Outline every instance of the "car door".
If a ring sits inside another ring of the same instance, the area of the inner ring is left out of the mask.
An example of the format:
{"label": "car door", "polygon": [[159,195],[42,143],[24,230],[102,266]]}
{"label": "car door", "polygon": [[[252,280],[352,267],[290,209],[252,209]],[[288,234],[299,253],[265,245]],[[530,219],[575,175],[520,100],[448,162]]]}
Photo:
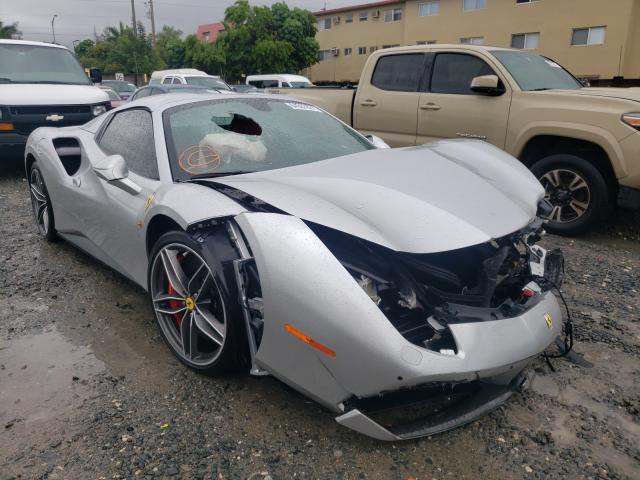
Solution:
{"label": "car door", "polygon": [[[420,95],[417,119],[417,143],[420,144],[444,138],[475,138],[485,140],[499,147],[504,148],[507,128],[508,116],[511,100],[511,90],[509,86],[486,60],[473,52],[442,51],[435,54],[430,71],[430,79],[427,83],[427,91]],[[497,95],[489,95],[476,93],[470,89],[472,78],[486,75],[496,75],[500,79],[499,87],[504,88],[504,93]]]}
{"label": "car door", "polygon": [[[139,107],[120,111],[114,114],[94,139],[91,157],[94,170],[87,180],[93,193],[77,208],[83,223],[83,233],[101,254],[107,263],[140,284],[146,285],[146,249],[142,221],[145,212],[153,198],[153,194],[160,185],[155,149],[151,111]],[[113,155],[121,155],[128,169],[127,184],[117,181],[106,180],[96,173],[104,159]]]}
{"label": "car door", "polygon": [[417,112],[421,86],[424,76],[428,55],[422,52],[383,55],[378,59],[373,71],[370,82],[364,82],[358,89],[353,109],[354,117],[353,122],[355,127],[364,134],[373,134],[379,136],[388,144],[393,147],[415,145],[417,126]]}

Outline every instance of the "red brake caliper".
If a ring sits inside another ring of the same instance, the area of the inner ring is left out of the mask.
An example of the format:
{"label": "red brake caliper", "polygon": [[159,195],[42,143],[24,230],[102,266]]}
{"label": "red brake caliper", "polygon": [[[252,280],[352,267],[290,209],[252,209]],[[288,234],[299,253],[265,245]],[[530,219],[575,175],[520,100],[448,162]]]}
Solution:
{"label": "red brake caliper", "polygon": [[[183,302],[179,300],[172,299],[168,301],[170,309],[177,309],[183,306]],[[178,327],[180,327],[184,316],[184,312],[182,312],[173,314],[174,321]],[[168,295],[174,296],[178,293],[169,282],[168,284]]]}

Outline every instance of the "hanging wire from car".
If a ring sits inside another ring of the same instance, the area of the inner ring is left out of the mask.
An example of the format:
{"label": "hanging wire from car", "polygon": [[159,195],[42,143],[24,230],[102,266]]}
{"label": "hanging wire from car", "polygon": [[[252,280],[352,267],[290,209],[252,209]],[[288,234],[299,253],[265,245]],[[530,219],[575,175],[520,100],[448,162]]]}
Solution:
{"label": "hanging wire from car", "polygon": [[571,313],[566,300],[562,292],[556,283],[546,278],[539,277],[538,281],[542,283],[547,283],[556,290],[565,308],[567,317],[563,325],[564,335],[563,342],[564,350],[558,353],[551,354],[544,352],[544,357],[551,370],[554,372],[556,371],[551,362],[551,359],[562,358],[569,354],[572,350],[574,345],[573,324]]}

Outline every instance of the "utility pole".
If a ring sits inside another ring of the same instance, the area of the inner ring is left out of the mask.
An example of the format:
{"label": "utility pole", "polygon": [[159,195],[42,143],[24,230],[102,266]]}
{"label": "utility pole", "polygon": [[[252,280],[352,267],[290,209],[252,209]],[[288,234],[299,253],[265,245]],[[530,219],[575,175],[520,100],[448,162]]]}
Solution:
{"label": "utility pole", "polygon": [[54,14],[51,21],[51,25],[53,38],[53,42],[55,45],[56,41],[54,25],[55,18],[59,15],[55,14]]}
{"label": "utility pole", "polygon": [[132,24],[134,36],[137,37],[137,24],[136,17],[134,0],[131,0],[132,18]]}
{"label": "utility pole", "polygon": [[156,46],[156,37],[155,22],[154,9],[153,0],[148,0],[149,6],[149,10],[151,25],[152,40],[152,44],[155,49]]}

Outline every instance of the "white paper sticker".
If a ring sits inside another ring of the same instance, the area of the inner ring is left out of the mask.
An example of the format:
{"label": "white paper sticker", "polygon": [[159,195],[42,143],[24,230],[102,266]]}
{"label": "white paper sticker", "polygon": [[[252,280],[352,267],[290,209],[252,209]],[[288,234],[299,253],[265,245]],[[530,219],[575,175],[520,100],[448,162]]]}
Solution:
{"label": "white paper sticker", "polygon": [[545,58],[545,62],[549,65],[554,68],[563,68],[560,65],[550,60],[546,59]]}
{"label": "white paper sticker", "polygon": [[314,106],[300,103],[293,103],[285,102],[286,105],[293,109],[298,110],[321,112],[321,110]]}

